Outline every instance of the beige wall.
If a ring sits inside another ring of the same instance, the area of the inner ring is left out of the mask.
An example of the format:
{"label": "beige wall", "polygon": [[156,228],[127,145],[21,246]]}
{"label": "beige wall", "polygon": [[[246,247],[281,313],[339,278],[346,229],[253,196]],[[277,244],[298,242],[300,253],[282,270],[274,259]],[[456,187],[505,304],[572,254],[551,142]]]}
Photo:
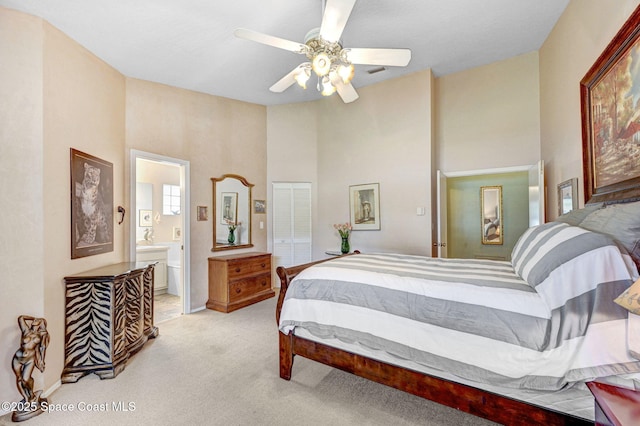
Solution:
{"label": "beige wall", "polygon": [[[316,107],[314,102],[297,104],[271,106],[267,108],[267,214],[261,217],[260,220],[265,220],[265,225],[268,229],[268,250],[272,252],[272,228],[271,224],[272,188],[273,182],[310,182],[312,194],[312,218],[318,218],[318,183],[317,146],[318,139]],[[314,259],[322,256],[325,252],[319,250],[314,246],[312,255]],[[278,283],[277,277],[274,273],[273,282]],[[297,86],[288,90],[298,90]]]}
{"label": "beige wall", "polygon": [[[191,309],[201,309],[208,299],[208,278],[207,259],[212,256],[232,254],[228,252],[212,252],[212,220],[196,222],[197,205],[207,206],[212,213],[212,184],[210,178],[232,173],[241,175],[254,185],[252,195],[254,199],[266,199],[267,156],[266,151],[266,107],[199,93],[141,80],[126,78],[126,151],[134,149],[188,161],[190,162],[191,202],[190,229]],[[267,229],[259,229],[259,222],[254,220],[252,224],[253,250],[263,251],[267,249],[266,237]],[[129,187],[124,189],[129,198]],[[237,250],[232,253],[239,253],[248,250]]]}
{"label": "beige wall", "polygon": [[[360,98],[355,103],[345,104],[336,96],[318,102],[318,215],[314,225],[314,246],[320,250],[339,249],[339,237],[332,224],[349,221],[349,185],[379,183],[381,231],[354,231],[350,239],[352,248],[367,251],[385,251],[429,255],[431,251],[431,91],[431,71],[427,70],[359,89]],[[418,207],[425,208],[425,215],[419,216],[415,213]]]}
{"label": "beige wall", "polygon": [[578,177],[580,206],[584,205],[582,158],[582,146],[579,83],[640,2],[636,0],[572,0],[540,50],[541,126],[541,154],[546,166],[547,198],[547,220],[557,217],[557,185],[565,180]]}
{"label": "beige wall", "polygon": [[[5,213],[0,221],[0,265],[2,272],[0,283],[0,384],[0,401],[19,401],[18,393],[14,383],[11,362],[14,353],[18,349],[20,334],[16,318],[22,314],[41,317],[45,315],[45,304],[43,284],[45,244],[43,228],[43,183],[44,179],[42,139],[43,127],[43,80],[43,25],[41,20],[34,19],[26,15],[0,8],[0,62],[2,70],[0,81],[0,182],[0,208]],[[45,385],[41,376],[34,376],[39,389]]]}
{"label": "beige wall", "polygon": [[[36,388],[48,389],[58,382],[64,361],[64,276],[103,265],[123,261],[124,232],[122,227],[114,227],[114,252],[74,260],[70,260],[70,202],[69,195],[70,173],[70,147],[82,150],[114,164],[114,204],[123,204],[124,77],[41,19],[0,8],[2,48],[3,80],[0,87],[7,91],[8,103],[4,103],[2,123],[15,123],[16,127],[3,130],[1,170],[10,174],[2,176],[3,188],[2,198],[12,204],[4,210],[16,212],[3,224],[11,227],[3,231],[3,244],[10,252],[2,256],[3,270],[8,270],[7,281],[3,280],[3,293],[2,326],[8,333],[2,333],[3,362],[0,367],[3,377],[13,377],[10,360],[19,343],[16,319],[21,314],[45,316],[51,338],[46,355],[46,368],[44,376],[36,375]],[[13,380],[0,383],[0,395],[3,400],[16,400],[18,395]]]}
{"label": "beige wall", "polygon": [[44,135],[43,139],[44,155],[44,233],[45,247],[44,264],[45,316],[49,322],[49,331],[52,337],[47,356],[46,385],[51,387],[58,379],[64,363],[64,335],[65,301],[63,277],[75,273],[124,260],[125,226],[114,225],[114,251],[109,253],[72,260],[70,256],[70,224],[71,210],[69,198],[70,169],[69,165],[70,147],[90,154],[113,164],[113,206],[126,205],[123,192],[124,104],[124,77],[52,26],[45,24],[44,51]]}
{"label": "beige wall", "polygon": [[[349,185],[380,183],[381,231],[354,231],[350,239],[352,248],[369,251],[395,251],[419,254],[429,254],[431,249],[431,219],[430,208],[431,186],[431,71],[423,71],[418,73],[359,89],[359,101],[346,105],[336,96],[312,102],[293,105],[273,106],[268,108],[268,158],[269,182],[288,181],[312,182],[313,196],[313,259],[325,257],[325,249],[338,250],[340,238],[331,225],[349,221]],[[416,207],[425,207],[425,216],[416,216]]]}
{"label": "beige wall", "polygon": [[538,52],[533,52],[488,65],[437,78],[435,83],[436,137],[437,167],[444,172],[452,172],[537,164],[540,158],[540,115],[538,73]]}

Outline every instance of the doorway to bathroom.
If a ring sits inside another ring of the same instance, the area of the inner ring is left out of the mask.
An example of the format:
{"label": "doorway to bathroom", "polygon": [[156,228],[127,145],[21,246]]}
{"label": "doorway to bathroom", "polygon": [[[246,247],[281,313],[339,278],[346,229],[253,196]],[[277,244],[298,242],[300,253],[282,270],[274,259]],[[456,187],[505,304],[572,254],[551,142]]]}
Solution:
{"label": "doorway to bathroom", "polygon": [[156,324],[190,312],[189,293],[189,198],[189,161],[182,160],[135,150],[131,150],[131,216],[130,247],[131,259],[140,262],[155,262],[154,299],[154,320]]}

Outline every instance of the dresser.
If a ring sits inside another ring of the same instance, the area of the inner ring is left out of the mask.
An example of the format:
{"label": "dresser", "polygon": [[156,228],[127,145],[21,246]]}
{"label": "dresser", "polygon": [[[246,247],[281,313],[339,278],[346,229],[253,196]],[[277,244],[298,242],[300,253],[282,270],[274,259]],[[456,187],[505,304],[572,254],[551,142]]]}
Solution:
{"label": "dresser", "polygon": [[62,383],[71,383],[88,374],[95,373],[102,379],[115,377],[124,369],[130,356],[140,349],[148,339],[158,336],[158,330],[153,323],[154,264],[127,262],[102,267],[64,278],[65,284],[65,356],[64,367],[61,378]]}
{"label": "dresser", "polygon": [[208,258],[209,298],[206,304],[207,308],[227,313],[249,305],[275,296],[275,292],[271,287],[271,253],[251,252],[235,255],[212,257]]}

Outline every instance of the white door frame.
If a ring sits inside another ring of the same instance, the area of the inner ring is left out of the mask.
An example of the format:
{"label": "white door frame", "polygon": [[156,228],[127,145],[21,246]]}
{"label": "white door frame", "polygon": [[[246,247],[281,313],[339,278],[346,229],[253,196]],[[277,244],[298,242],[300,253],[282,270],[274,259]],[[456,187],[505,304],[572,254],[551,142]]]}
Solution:
{"label": "white door frame", "polygon": [[189,224],[190,212],[190,165],[189,161],[132,149],[130,153],[130,215],[130,230],[129,234],[130,256],[130,261],[135,261],[136,257],[136,222],[133,210],[136,204],[136,178],[137,174],[136,165],[136,159],[142,159],[160,162],[172,163],[180,166],[180,172],[181,192],[183,196],[181,199],[182,222],[181,223],[183,248],[181,262],[182,299],[182,311],[185,315],[191,313],[190,305],[190,228]]}
{"label": "white door frame", "polygon": [[448,257],[447,246],[447,221],[448,217],[447,202],[447,175],[440,170],[437,170],[437,180],[436,184],[437,190],[437,240],[435,243],[437,246],[437,258],[444,258]]}

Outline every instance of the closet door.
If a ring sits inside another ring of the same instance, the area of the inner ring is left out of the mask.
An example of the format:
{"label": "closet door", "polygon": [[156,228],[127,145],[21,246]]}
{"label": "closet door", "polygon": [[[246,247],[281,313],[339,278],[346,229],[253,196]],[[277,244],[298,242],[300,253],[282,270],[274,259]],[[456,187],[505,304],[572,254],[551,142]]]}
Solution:
{"label": "closet door", "polygon": [[273,260],[276,266],[291,266],[306,263],[312,261],[312,233],[311,210],[311,183],[273,183]]}

